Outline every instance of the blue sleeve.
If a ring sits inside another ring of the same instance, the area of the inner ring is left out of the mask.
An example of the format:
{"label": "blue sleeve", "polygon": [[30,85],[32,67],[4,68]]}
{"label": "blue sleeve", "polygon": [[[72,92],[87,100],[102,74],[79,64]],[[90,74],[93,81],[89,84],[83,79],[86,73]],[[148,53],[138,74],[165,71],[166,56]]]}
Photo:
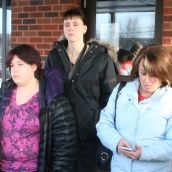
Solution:
{"label": "blue sleeve", "polygon": [[164,140],[159,141],[155,141],[154,143],[149,146],[146,147],[142,147],[142,154],[140,158],[140,160],[153,161],[167,161],[172,160],[172,115],[168,120],[168,121],[166,129],[166,133],[164,137]]}

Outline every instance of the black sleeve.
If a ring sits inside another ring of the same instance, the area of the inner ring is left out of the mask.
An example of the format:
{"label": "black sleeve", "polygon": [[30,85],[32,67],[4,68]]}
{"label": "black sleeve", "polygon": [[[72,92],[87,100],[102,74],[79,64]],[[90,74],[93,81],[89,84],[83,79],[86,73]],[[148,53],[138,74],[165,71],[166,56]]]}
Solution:
{"label": "black sleeve", "polygon": [[55,49],[54,49],[51,51],[50,52],[46,58],[45,61],[44,68],[47,69],[54,67],[53,66],[53,58],[51,57],[56,56],[57,56]]}
{"label": "black sleeve", "polygon": [[100,78],[100,99],[99,101],[101,109],[105,107],[108,101],[110,95],[112,91],[115,86],[116,82],[116,75],[113,62],[111,58],[109,56],[105,55],[104,60],[102,62],[104,66],[104,67],[101,73]]}
{"label": "black sleeve", "polygon": [[67,98],[61,95],[57,96],[53,102],[52,107],[52,120],[51,125],[52,129],[51,136],[51,166],[50,171],[53,172],[72,172],[76,158],[76,149],[77,145],[76,130],[74,114],[73,113],[71,107]]}

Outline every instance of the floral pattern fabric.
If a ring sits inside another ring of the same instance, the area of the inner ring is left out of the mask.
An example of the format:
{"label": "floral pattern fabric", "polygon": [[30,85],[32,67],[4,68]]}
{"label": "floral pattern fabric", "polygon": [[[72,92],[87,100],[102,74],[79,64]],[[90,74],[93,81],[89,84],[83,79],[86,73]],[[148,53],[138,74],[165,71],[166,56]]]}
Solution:
{"label": "floral pattern fabric", "polygon": [[32,172],[36,171],[38,162],[38,156],[39,146],[40,134],[39,111],[39,102],[38,97],[39,93],[37,93],[33,96],[25,103],[21,105],[17,105],[16,102],[16,90],[17,89],[13,90],[11,100],[9,104],[6,108],[2,118],[2,136],[1,140],[2,152],[2,159],[0,163],[1,167],[1,171],[10,172]]}

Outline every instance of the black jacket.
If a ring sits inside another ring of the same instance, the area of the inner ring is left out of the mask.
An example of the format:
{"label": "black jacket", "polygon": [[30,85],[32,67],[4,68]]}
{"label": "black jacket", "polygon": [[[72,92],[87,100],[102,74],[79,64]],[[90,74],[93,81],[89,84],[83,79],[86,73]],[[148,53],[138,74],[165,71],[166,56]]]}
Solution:
{"label": "black jacket", "polygon": [[[97,139],[95,126],[99,119],[100,110],[105,106],[115,84],[115,72],[113,62],[111,58],[109,57],[107,48],[101,45],[97,42],[92,42],[88,44],[88,47],[85,53],[79,62],[74,65],[71,75],[71,64],[68,56],[66,52],[67,42],[64,40],[55,43],[55,47],[49,54],[46,60],[45,68],[53,68],[60,69],[63,74],[65,86],[65,92],[72,104],[76,116],[77,124],[77,129],[79,138],[79,142],[91,142]],[[71,79],[70,80],[68,76],[70,72]]]}
{"label": "black jacket", "polygon": [[[63,96],[62,91],[63,93],[63,83],[60,77],[58,72],[54,70],[55,71],[46,71],[44,76],[41,77],[40,84],[40,100],[39,98],[40,104],[40,116],[39,114],[40,122],[41,132],[39,153],[38,162],[38,167],[37,172],[72,172],[76,155],[76,130],[74,116],[72,112],[71,107],[67,98]],[[5,109],[9,102],[12,89],[16,86],[12,80],[10,80],[3,84],[3,88],[1,88],[0,105],[0,115],[2,115]],[[53,76],[56,75],[56,77]]]}

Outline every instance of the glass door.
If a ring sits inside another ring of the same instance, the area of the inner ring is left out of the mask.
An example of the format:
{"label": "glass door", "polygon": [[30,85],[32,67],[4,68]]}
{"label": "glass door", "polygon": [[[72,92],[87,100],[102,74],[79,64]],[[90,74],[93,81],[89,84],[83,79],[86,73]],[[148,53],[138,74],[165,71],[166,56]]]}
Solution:
{"label": "glass door", "polygon": [[2,81],[6,80],[6,78],[9,78],[9,73],[6,69],[5,65],[6,57],[7,52],[10,50],[11,46],[11,0],[2,0],[0,3],[0,26],[3,26],[1,27],[0,28],[0,85]]}
{"label": "glass door", "polygon": [[97,0],[96,5],[96,36],[98,39],[110,42],[117,48],[115,49],[123,48],[129,51],[131,47],[135,42],[139,42],[144,45],[148,44],[152,44],[155,43],[155,20],[156,4],[156,0],[147,0],[143,1],[137,0],[119,0],[107,1]]}

